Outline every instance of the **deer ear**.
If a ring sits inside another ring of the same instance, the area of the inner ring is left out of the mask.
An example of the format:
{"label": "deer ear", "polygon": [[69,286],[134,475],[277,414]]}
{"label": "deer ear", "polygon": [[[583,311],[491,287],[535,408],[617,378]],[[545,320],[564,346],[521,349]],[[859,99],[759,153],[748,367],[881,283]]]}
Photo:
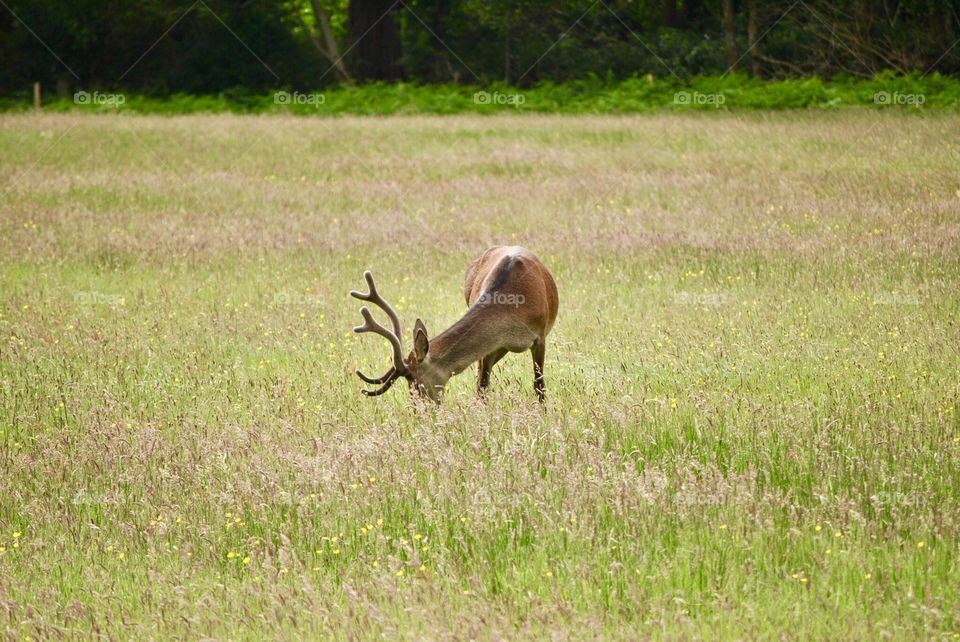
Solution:
{"label": "deer ear", "polygon": [[413,329],[414,339],[413,343],[414,347],[414,351],[418,362],[422,362],[426,358],[429,348],[429,342],[426,328],[421,319],[417,318]]}

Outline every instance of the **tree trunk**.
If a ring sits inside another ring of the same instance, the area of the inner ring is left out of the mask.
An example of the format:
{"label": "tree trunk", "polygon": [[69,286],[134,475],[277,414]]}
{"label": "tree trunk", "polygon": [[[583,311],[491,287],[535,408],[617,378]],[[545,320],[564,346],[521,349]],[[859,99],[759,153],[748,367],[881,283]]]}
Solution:
{"label": "tree trunk", "polygon": [[509,85],[510,81],[511,56],[510,47],[510,28],[508,27],[505,33],[504,50],[504,84]]}
{"label": "tree trunk", "polygon": [[665,26],[671,28],[676,28],[679,26],[678,21],[677,0],[662,0],[662,21]]}
{"label": "tree trunk", "polygon": [[311,0],[311,6],[313,10],[316,24],[320,32],[319,36],[301,20],[303,26],[315,48],[332,64],[338,79],[342,83],[352,83],[352,79],[344,63],[330,25],[329,19],[318,0]]}
{"label": "tree trunk", "polygon": [[504,68],[503,75],[505,84],[509,85],[511,74],[511,40],[514,23],[514,19],[516,7],[516,2],[511,0],[505,4],[504,20],[503,25],[504,49]]}
{"label": "tree trunk", "polygon": [[703,0],[684,0],[682,12],[683,26],[690,29],[694,25],[698,24],[703,14]]}
{"label": "tree trunk", "polygon": [[351,42],[350,56],[351,65],[359,79],[393,81],[402,78],[401,58],[402,54],[402,46],[399,29],[394,9],[399,4],[394,0],[350,0],[348,8],[348,30]]}
{"label": "tree trunk", "polygon": [[736,69],[738,61],[734,15],[734,0],[723,0],[722,4],[723,10],[723,26],[725,38],[725,44],[728,67],[728,71]]}
{"label": "tree trunk", "polygon": [[444,82],[450,65],[449,54],[443,43],[448,39],[446,28],[447,15],[450,9],[449,0],[434,0],[433,5],[433,10],[431,14],[431,38],[433,57],[432,73],[434,82]]}
{"label": "tree trunk", "polygon": [[751,72],[754,77],[760,77],[762,74],[762,55],[758,38],[758,27],[757,0],[747,0],[748,22],[748,45],[750,54],[751,68]]}

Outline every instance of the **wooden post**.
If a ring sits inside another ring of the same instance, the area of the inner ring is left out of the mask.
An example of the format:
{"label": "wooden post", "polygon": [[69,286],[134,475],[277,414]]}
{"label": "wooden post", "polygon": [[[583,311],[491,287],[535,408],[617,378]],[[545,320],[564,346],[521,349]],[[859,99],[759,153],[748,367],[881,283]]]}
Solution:
{"label": "wooden post", "polygon": [[39,82],[35,82],[33,85],[33,96],[34,108],[39,110],[42,106],[41,95],[41,86]]}

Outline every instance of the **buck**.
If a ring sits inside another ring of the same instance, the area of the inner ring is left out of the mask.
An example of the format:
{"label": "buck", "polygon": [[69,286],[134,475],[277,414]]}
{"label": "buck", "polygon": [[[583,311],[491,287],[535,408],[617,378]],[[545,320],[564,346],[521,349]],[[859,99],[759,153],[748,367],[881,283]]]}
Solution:
{"label": "buck", "polygon": [[541,404],[545,396],[543,369],[547,336],[554,325],[558,310],[558,293],[552,274],[535,255],[524,248],[495,246],[488,249],[468,267],[464,291],[468,311],[447,330],[431,339],[419,317],[413,326],[413,348],[407,357],[403,357],[401,324],[397,313],[379,294],[370,270],[364,273],[369,292],[350,291],[351,296],[378,306],[385,312],[392,325],[392,331],[378,323],[365,305],[360,311],[365,323],[352,329],[356,333],[375,333],[387,339],[392,349],[392,366],[381,377],[368,377],[359,370],[355,372],[364,382],[380,387],[362,392],[369,397],[383,394],[401,377],[405,378],[413,395],[421,395],[438,402],[449,379],[473,363],[478,362],[477,393],[482,397],[489,385],[491,368],[509,352],[532,351],[534,370],[534,388]]}

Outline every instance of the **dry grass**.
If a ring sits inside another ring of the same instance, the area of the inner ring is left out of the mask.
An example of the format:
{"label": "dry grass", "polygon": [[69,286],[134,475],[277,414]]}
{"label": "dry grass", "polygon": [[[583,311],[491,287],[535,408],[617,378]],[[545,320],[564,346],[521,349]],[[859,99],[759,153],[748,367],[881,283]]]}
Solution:
{"label": "dry grass", "polygon": [[[954,638],[960,630],[960,424],[958,407],[960,234],[957,115],[842,111],[624,117],[382,118],[4,116],[0,118],[0,489],[0,628],[10,639],[37,638],[593,638]],[[547,411],[534,404],[529,355],[507,357],[494,373],[494,391],[486,405],[473,400],[471,373],[454,379],[441,409],[415,410],[401,386],[377,401],[360,397],[354,367],[377,370],[388,361],[384,344],[348,333],[360,318],[346,291],[362,285],[362,269],[372,268],[409,327],[418,314],[434,334],[462,314],[462,272],[483,247],[518,242],[536,251],[557,276],[562,311],[547,348]]]}

